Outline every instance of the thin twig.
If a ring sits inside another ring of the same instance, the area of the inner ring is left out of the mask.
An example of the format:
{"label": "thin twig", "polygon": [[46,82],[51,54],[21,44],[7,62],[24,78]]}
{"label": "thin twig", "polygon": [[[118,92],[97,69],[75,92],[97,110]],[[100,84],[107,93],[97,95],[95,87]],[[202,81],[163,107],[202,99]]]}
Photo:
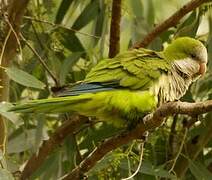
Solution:
{"label": "thin twig", "polygon": [[173,172],[173,170],[180,155],[183,149],[184,143],[185,145],[185,141],[187,134],[188,130],[186,127],[185,129],[182,141],[179,148],[178,152],[175,158],[173,159],[173,163],[171,169],[170,167],[169,173]]}
{"label": "thin twig", "polygon": [[140,169],[141,168],[143,155],[144,149],[144,142],[141,142],[140,148],[141,152],[140,154],[139,163],[137,168],[135,172],[130,176],[126,178],[121,179],[123,180],[129,180],[136,176]]}
{"label": "thin twig", "polygon": [[[4,54],[6,45],[10,36],[10,35],[12,31],[10,28],[9,30],[3,44],[1,51],[0,60],[0,64],[1,64]],[[4,68],[4,67],[3,66],[3,68]]]}
{"label": "thin twig", "polygon": [[130,157],[129,158],[131,151],[132,153],[132,149],[134,146],[136,141],[133,141],[129,147],[127,149],[125,153],[127,157],[128,167],[128,173],[131,174],[131,170]]}
{"label": "thin twig", "polygon": [[20,36],[22,40],[23,40],[33,53],[37,56],[39,61],[45,69],[49,74],[54,81],[57,87],[59,84],[57,79],[51,71],[45,62],[41,57],[37,51],[29,44],[31,43],[28,43],[28,42],[21,33]]}
{"label": "thin twig", "polygon": [[74,139],[76,147],[77,154],[80,161],[80,163],[83,159],[83,157],[81,153],[80,154],[80,149],[78,144],[76,134],[73,134]]}
{"label": "thin twig", "polygon": [[[32,28],[34,32],[36,38],[38,42],[38,43],[43,50],[46,48],[44,46],[43,43],[39,37],[39,36],[35,28],[33,23],[31,21]],[[44,51],[44,54],[47,60],[48,60],[48,57],[46,51]]]}
{"label": "thin twig", "polygon": [[4,15],[4,19],[10,28],[14,35],[16,39],[20,52],[22,58],[23,58],[23,54],[21,44],[18,36],[15,30],[9,20],[6,15]]}
{"label": "thin twig", "polygon": [[81,32],[75,29],[66,27],[66,26],[60,24],[56,24],[52,22],[50,22],[46,20],[37,19],[33,17],[28,16],[24,16],[25,19],[30,20],[41,23],[44,23],[50,25],[54,27],[61,28],[74,32],[80,34],[94,38],[98,38],[99,40],[100,36],[91,35],[87,33]]}
{"label": "thin twig", "polygon": [[173,120],[170,131],[169,136],[169,141],[168,139],[169,145],[169,153],[170,157],[173,157],[174,147],[175,139],[176,131],[176,127],[177,123],[178,115],[175,115],[173,118]]}

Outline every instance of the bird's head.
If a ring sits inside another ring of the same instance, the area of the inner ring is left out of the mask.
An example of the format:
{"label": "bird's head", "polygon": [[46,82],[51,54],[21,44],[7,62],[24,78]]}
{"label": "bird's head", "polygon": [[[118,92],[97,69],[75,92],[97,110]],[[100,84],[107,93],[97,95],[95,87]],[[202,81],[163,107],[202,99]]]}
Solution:
{"label": "bird's head", "polygon": [[206,71],[207,66],[207,51],[204,45],[199,41],[195,39],[187,37],[180,37],[170,43],[167,47],[163,52],[165,56],[177,69],[178,70],[187,75],[193,78],[195,78],[199,76],[199,75],[203,75]]}

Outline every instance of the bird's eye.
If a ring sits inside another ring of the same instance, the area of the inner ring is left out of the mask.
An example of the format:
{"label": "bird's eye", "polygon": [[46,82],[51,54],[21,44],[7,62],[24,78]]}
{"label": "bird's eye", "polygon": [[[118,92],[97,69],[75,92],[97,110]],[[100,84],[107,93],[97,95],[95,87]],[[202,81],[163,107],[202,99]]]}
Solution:
{"label": "bird's eye", "polygon": [[197,56],[195,54],[191,54],[191,57],[194,58]]}

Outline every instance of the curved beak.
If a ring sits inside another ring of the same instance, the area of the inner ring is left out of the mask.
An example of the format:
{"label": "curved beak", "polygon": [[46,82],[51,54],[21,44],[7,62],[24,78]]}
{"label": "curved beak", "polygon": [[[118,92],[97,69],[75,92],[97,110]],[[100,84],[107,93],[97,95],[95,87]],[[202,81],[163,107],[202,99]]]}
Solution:
{"label": "curved beak", "polygon": [[201,62],[200,64],[199,62],[200,68],[199,69],[199,73],[200,75],[204,75],[207,69],[207,64],[205,62]]}

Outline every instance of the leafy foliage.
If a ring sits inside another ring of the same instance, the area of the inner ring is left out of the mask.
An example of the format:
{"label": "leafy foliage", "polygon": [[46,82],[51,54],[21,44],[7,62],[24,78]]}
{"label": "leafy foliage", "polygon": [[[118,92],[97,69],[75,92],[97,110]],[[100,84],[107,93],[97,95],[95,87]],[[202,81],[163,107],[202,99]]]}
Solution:
{"label": "leafy foliage", "polygon": [[[47,98],[52,95],[51,88],[61,86],[78,81],[84,78],[87,72],[102,58],[107,58],[109,43],[109,30],[111,11],[111,0],[42,0],[38,1],[32,0],[29,5],[27,15],[24,19],[21,31],[26,40],[40,56],[56,79],[56,83],[45,67],[38,61],[38,57],[30,50],[25,41],[21,40],[21,46],[12,67],[5,69],[11,79],[10,88],[10,102],[21,102],[28,99]],[[212,153],[212,143],[210,138],[212,133],[211,113],[199,117],[200,121],[195,122],[188,130],[185,142],[181,142],[186,125],[194,119],[184,116],[169,117],[162,127],[151,133],[145,145],[143,163],[135,179],[143,179],[147,180],[165,178],[176,179],[176,174],[170,171],[181,144],[185,145],[176,162],[180,167],[183,157],[189,158],[189,170],[185,175],[185,179],[211,179]],[[8,171],[0,168],[0,179],[13,179],[11,173],[18,171],[23,165],[40,146],[42,141],[48,139],[57,128],[67,119],[65,115],[58,114],[54,115],[46,114],[36,115],[22,114],[18,115],[4,110],[12,104],[0,103],[0,113],[9,119],[7,157]],[[78,165],[101,141],[118,133],[120,131],[109,124],[97,123],[89,126],[83,125],[78,132],[69,135],[61,146],[57,147],[40,168],[32,174],[32,179],[58,179]],[[190,88],[183,100],[188,101],[197,101],[211,99],[212,95],[211,75],[212,67],[212,22],[211,4],[209,3],[188,14],[177,26],[169,29],[160,35],[148,47],[155,50],[161,50],[173,37],[182,36],[189,36],[198,38],[204,42],[208,49],[209,55],[208,73]],[[188,0],[163,0],[163,2],[155,0],[126,0],[122,2],[121,39],[121,51],[128,49],[131,45],[140,40],[158,24],[164,20],[185,3]],[[92,169],[88,173],[89,179],[119,179],[128,176],[135,171],[139,161],[139,143],[135,141],[108,154]],[[198,154],[195,160],[190,157],[188,152],[193,152],[197,146]],[[199,144],[195,147],[197,139]]]}

